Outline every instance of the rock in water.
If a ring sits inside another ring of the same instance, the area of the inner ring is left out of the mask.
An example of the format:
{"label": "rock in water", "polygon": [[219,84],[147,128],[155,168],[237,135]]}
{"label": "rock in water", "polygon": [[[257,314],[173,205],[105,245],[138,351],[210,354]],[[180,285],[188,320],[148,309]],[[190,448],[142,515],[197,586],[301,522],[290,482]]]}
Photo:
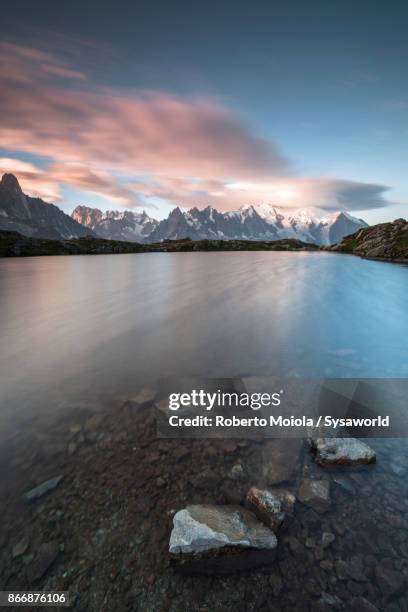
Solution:
{"label": "rock in water", "polygon": [[290,481],[295,477],[298,465],[299,458],[302,448],[302,440],[293,438],[285,439],[276,439],[268,440],[263,444],[262,455],[263,475],[268,485],[275,485],[284,482]]}
{"label": "rock in water", "polygon": [[[140,389],[138,393],[133,397],[131,399],[132,403],[142,406],[149,404],[153,402],[157,395],[157,390],[147,387],[143,387],[145,388]],[[168,399],[167,401],[167,408],[168,406]]]}
{"label": "rock in water", "polygon": [[173,520],[174,524],[170,539],[169,551],[173,561],[177,563],[182,570],[189,572],[216,573],[227,573],[259,566],[269,564],[274,560],[277,546],[277,539],[274,533],[264,525],[250,512],[239,506],[192,505],[176,513]]}
{"label": "rock in water", "polygon": [[20,556],[24,554],[26,551],[29,545],[29,541],[27,537],[23,537],[20,541],[15,544],[12,549],[12,557],[15,558]]}
{"label": "rock in water", "polygon": [[46,572],[56,559],[59,553],[58,543],[55,541],[50,541],[41,545],[32,563],[27,570],[27,576],[30,583],[32,583],[40,579]]}
{"label": "rock in water", "polygon": [[405,587],[405,583],[404,574],[401,573],[387,567],[385,561],[376,566],[375,571],[375,575],[379,586],[384,595],[387,597],[397,596],[403,592]]}
{"label": "rock in water", "polygon": [[64,476],[59,475],[44,482],[24,494],[24,499],[25,499],[30,501],[40,497],[49,491],[55,489]]}
{"label": "rock in water", "polygon": [[376,454],[366,443],[354,438],[318,438],[311,441],[312,450],[315,454],[315,459],[318,464],[325,467],[354,467],[356,468],[375,463],[376,459]]}
{"label": "rock in water", "polygon": [[326,480],[318,480],[304,479],[300,486],[298,494],[298,499],[304,504],[315,510],[316,512],[323,513],[329,509],[331,501],[330,498],[330,483]]}
{"label": "rock in water", "polygon": [[282,510],[282,506],[280,500],[267,490],[261,490],[255,487],[251,487],[246,496],[246,504],[265,525],[275,532],[278,530],[284,519],[285,514]]}

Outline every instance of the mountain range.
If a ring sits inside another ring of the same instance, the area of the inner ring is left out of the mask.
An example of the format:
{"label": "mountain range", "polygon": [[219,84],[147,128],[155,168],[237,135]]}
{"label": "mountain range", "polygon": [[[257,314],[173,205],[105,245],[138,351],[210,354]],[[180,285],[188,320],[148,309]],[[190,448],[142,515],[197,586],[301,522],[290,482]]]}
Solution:
{"label": "mountain range", "polygon": [[166,218],[159,221],[149,216],[146,212],[112,211],[103,212],[96,208],[77,206],[70,217],[54,205],[24,194],[16,177],[12,174],[5,173],[0,183],[0,230],[16,231],[29,237],[59,239],[80,238],[88,235],[113,240],[147,243],[159,242],[166,239],[179,240],[185,238],[219,240],[279,240],[288,238],[319,245],[330,245],[338,243],[346,236],[368,226],[363,220],[353,217],[346,212],[328,212],[317,209],[304,209],[292,212],[267,204],[245,206],[236,211],[222,212],[211,206],[201,209],[195,207],[185,212],[176,206]]}
{"label": "mountain range", "polygon": [[77,238],[88,235],[94,235],[93,231],[77,222],[54,205],[45,202],[39,198],[30,197],[24,194],[16,177],[12,174],[6,172],[0,182],[0,229],[18,232],[28,237],[54,239]]}
{"label": "mountain range", "polygon": [[177,240],[189,237],[193,240],[209,239],[240,240],[276,240],[292,238],[319,245],[330,245],[340,242],[342,238],[360,229],[368,226],[363,220],[353,217],[345,212],[328,213],[317,209],[304,209],[292,212],[265,204],[241,207],[238,211],[221,212],[210,206],[203,209],[193,208],[184,212],[178,207],[174,208],[165,219],[158,221],[150,217],[146,213],[110,211],[103,213],[99,210],[79,205],[71,214],[74,220],[92,230],[99,236],[110,239],[144,242],[157,242],[168,239]]}
{"label": "mountain range", "polygon": [[85,206],[77,206],[71,216],[73,220],[86,227],[96,232],[99,237],[114,240],[121,240],[135,242],[146,242],[149,237],[159,224],[160,222],[148,216],[145,211],[140,213],[127,210],[123,211],[108,211],[104,213],[98,209]]}

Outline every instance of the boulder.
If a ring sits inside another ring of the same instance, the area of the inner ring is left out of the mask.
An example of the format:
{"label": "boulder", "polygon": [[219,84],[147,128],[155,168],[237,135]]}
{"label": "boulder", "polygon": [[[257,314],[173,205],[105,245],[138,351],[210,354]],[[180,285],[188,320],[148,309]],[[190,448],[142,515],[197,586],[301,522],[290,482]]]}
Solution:
{"label": "boulder", "polygon": [[312,450],[315,454],[316,463],[324,467],[347,467],[356,468],[375,463],[376,459],[376,454],[366,443],[354,438],[318,438],[311,440],[311,444]]}
{"label": "boulder", "polygon": [[251,487],[246,496],[246,503],[249,509],[253,511],[256,516],[268,527],[275,532],[279,529],[285,517],[280,500],[271,492],[268,490],[262,490],[255,487]]}
{"label": "boulder", "polygon": [[329,508],[331,503],[330,496],[330,483],[326,480],[318,480],[304,479],[301,483],[298,493],[298,499],[304,504],[310,507],[317,512],[322,513],[326,512]]}
{"label": "boulder", "polygon": [[270,564],[274,560],[277,546],[277,539],[274,533],[263,524],[249,511],[239,506],[191,505],[177,512],[173,520],[174,525],[170,538],[169,550],[172,561],[182,570],[192,573],[198,572],[207,573],[229,573],[235,571],[248,569],[262,565]]}

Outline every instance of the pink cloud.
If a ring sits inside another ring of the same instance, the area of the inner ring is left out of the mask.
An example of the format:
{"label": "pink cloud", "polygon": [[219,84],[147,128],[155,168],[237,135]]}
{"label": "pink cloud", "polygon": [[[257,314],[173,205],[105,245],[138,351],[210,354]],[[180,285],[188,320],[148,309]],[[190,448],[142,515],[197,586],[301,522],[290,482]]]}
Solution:
{"label": "pink cloud", "polygon": [[86,74],[51,52],[10,43],[0,43],[0,85],[2,92],[0,99],[0,140],[4,149],[47,157],[50,161],[46,169],[22,167],[16,170],[28,192],[52,201],[60,200],[60,184],[66,184],[107,197],[122,206],[145,205],[142,198],[160,197],[181,206],[205,206],[212,203],[221,209],[230,210],[242,205],[264,202],[291,208],[311,206],[349,210],[385,206],[384,186],[327,178],[298,178],[289,176],[289,165],[272,143],[256,135],[246,123],[216,100],[203,98],[184,99],[164,92],[117,90],[92,86]]}
{"label": "pink cloud", "polygon": [[135,190],[119,184],[115,180],[109,173],[98,170],[92,170],[84,165],[78,164],[53,164],[46,169],[45,173],[57,183],[62,183],[71,185],[88,192],[103,196],[114,201],[121,206],[147,206],[139,200],[139,197]]}
{"label": "pink cloud", "polygon": [[54,180],[46,173],[32,164],[17,159],[7,158],[0,158],[0,176],[4,173],[11,173],[16,174],[21,182],[22,188],[33,197],[40,197],[46,201],[53,203],[61,200],[60,188],[58,182]]}
{"label": "pink cloud", "polygon": [[253,134],[247,125],[215,101],[203,99],[184,100],[161,92],[123,91],[80,89],[55,84],[49,77],[56,74],[77,79],[82,79],[82,73],[62,65],[47,53],[10,44],[3,44],[0,111],[2,118],[0,138],[5,148],[39,154],[61,161],[89,163],[134,173],[170,173],[186,176],[229,178],[239,175],[244,177],[269,176],[286,170],[286,162],[270,143]]}

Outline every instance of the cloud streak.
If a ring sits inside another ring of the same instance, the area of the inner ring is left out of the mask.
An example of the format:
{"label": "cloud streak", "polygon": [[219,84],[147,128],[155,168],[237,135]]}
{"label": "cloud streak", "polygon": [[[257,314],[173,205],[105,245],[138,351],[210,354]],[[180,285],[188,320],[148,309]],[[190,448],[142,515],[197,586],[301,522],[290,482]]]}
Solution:
{"label": "cloud streak", "polygon": [[[1,116],[0,139],[11,149],[44,155],[64,161],[100,164],[135,173],[175,173],[191,176],[232,178],[238,174],[247,177],[263,175],[268,176],[287,170],[287,163],[270,143],[255,135],[246,124],[213,100],[199,99],[185,100],[160,92],[121,92],[104,89],[77,89],[72,86],[72,80],[85,80],[85,75],[62,65],[44,52],[3,43],[0,50],[2,55],[1,76],[2,95],[0,105]],[[52,77],[57,75],[71,81],[70,86],[53,82]]]}
{"label": "cloud streak", "polygon": [[[328,178],[300,178],[291,176],[291,165],[272,143],[260,137],[239,117],[227,109],[217,100],[201,97],[185,99],[163,92],[108,89],[91,84],[86,74],[51,52],[5,42],[0,44],[0,85],[2,92],[0,99],[0,140],[3,148],[17,154],[23,152],[45,157],[50,161],[44,170],[28,164],[15,169],[29,192],[57,202],[60,198],[60,185],[66,184],[103,196],[123,206],[142,206],[152,198],[158,197],[182,206],[214,204],[221,209],[228,210],[243,204],[266,202],[291,208],[314,206],[327,209],[360,210],[385,206],[386,186]],[[7,159],[8,171],[13,164],[25,163]]]}

